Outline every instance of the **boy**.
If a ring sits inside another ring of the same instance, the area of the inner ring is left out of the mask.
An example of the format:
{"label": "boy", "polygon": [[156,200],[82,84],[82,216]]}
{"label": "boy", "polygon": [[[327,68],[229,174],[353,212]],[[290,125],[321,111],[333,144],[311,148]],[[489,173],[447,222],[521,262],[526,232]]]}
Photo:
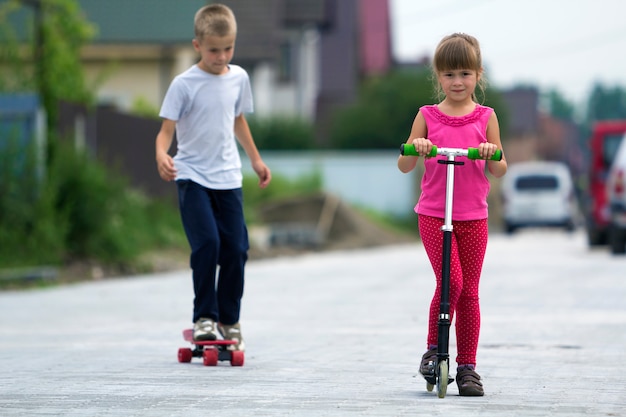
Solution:
{"label": "boy", "polygon": [[[193,275],[194,298],[193,319],[193,335],[195,340],[213,340],[217,338],[216,327],[224,339],[237,341],[233,349],[244,350],[244,343],[239,322],[240,307],[244,284],[244,268],[249,248],[247,230],[243,215],[241,162],[235,140],[239,142],[251,161],[252,166],[259,179],[259,186],[264,189],[270,182],[272,174],[259,155],[244,114],[253,110],[252,96],[248,75],[241,67],[230,64],[234,51],[237,30],[235,16],[229,7],[219,4],[212,4],[199,9],[194,18],[195,36],[192,42],[200,57],[199,62],[175,78],[168,89],[160,112],[163,122],[156,139],[156,160],[159,174],[164,181],[176,180],[182,223],[191,248],[190,263]],[[177,135],[178,149],[174,159],[168,155],[175,131]],[[216,286],[217,265],[220,271]]]}

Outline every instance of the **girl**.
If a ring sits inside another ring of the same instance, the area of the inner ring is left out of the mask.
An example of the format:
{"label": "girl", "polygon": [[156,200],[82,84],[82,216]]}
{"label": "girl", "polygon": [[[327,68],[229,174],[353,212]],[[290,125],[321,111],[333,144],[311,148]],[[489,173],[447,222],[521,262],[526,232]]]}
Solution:
{"label": "girl", "polygon": [[[457,372],[456,379],[460,396],[483,396],[484,392],[480,377],[476,372],[476,355],[480,328],[479,283],[487,242],[488,230],[487,196],[489,191],[489,183],[485,171],[485,164],[493,176],[500,177],[506,173],[507,164],[504,156],[501,161],[467,161],[459,175],[455,177],[450,287],[450,316],[456,316],[457,356]],[[475,38],[466,34],[456,33],[443,38],[437,47],[433,61],[433,68],[440,103],[421,107],[414,120],[408,144],[413,144],[420,155],[428,154],[433,146],[459,148],[476,147],[482,158],[489,159],[498,149],[502,149],[498,121],[493,109],[477,103],[475,92],[477,86],[484,94],[485,84],[479,43]],[[438,164],[435,158],[424,159],[425,171],[422,181],[422,192],[414,211],[418,214],[419,231],[437,280],[436,290],[431,302],[426,353],[422,357],[420,372],[425,377],[433,377],[437,348],[437,327],[441,289],[443,234],[441,230],[444,221],[446,165]],[[404,174],[414,169],[418,160],[417,156],[399,156],[398,167]]]}

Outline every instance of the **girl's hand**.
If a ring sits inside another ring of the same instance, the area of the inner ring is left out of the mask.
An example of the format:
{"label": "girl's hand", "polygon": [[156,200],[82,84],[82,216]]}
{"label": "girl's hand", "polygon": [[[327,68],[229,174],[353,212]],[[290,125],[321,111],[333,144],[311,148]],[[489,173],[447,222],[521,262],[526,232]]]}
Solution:
{"label": "girl's hand", "polygon": [[482,159],[490,159],[495,153],[498,149],[497,145],[493,143],[488,142],[484,142],[484,143],[479,144],[478,148],[479,154]]}
{"label": "girl's hand", "polygon": [[423,138],[416,138],[411,141],[411,143],[415,146],[415,150],[420,154],[420,156],[428,155],[431,151],[433,144],[429,139]]}

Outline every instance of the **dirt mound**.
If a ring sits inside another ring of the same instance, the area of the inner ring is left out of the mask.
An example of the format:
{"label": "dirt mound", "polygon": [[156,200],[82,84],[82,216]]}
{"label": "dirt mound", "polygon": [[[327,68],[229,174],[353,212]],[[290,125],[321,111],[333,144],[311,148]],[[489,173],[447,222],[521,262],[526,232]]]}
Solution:
{"label": "dirt mound", "polygon": [[398,234],[377,225],[357,210],[334,195],[326,193],[318,193],[311,195],[291,198],[271,203],[261,207],[259,214],[264,225],[263,233],[253,232],[251,237],[253,258],[264,253],[292,251],[314,250],[318,251],[369,247],[414,241],[414,237]]}

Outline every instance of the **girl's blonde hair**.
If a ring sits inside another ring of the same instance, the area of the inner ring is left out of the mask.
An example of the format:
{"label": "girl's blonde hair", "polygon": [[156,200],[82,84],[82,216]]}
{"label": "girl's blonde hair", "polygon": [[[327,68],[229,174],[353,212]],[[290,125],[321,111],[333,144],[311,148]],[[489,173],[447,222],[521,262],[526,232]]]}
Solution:
{"label": "girl's blonde hair", "polygon": [[[477,85],[484,100],[487,81],[483,75],[483,70],[481,52],[479,43],[477,39],[470,35],[462,33],[454,33],[443,38],[438,45],[435,52],[433,60],[433,67],[435,86],[435,92],[439,100],[443,99],[445,96],[437,80],[438,75],[442,72],[452,70],[467,69],[475,71],[480,76]],[[475,92],[471,99],[477,101]]]}
{"label": "girl's blonde hair", "polygon": [[223,37],[237,34],[237,26],[234,14],[228,6],[221,4],[210,4],[197,11],[194,20],[194,33],[196,40],[201,41],[207,36]]}

